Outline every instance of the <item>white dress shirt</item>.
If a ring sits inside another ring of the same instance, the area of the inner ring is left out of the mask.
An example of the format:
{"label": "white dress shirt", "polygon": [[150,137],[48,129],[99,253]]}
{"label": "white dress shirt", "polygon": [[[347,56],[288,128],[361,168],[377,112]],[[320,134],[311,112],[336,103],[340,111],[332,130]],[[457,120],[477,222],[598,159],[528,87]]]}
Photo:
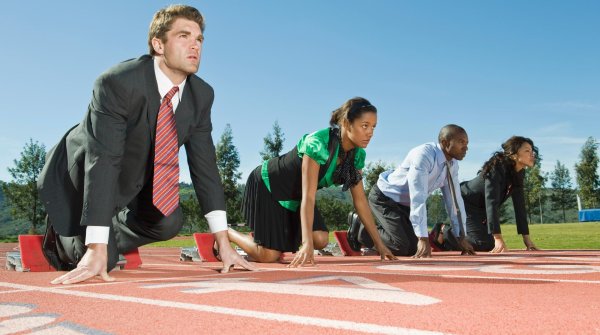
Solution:
{"label": "white dress shirt", "polygon": [[[186,79],[178,85],[174,85],[162,70],[160,69],[158,61],[155,57],[154,60],[154,67],[159,93],[162,103],[162,98],[175,86],[179,87],[177,94],[172,98],[171,102],[173,106],[173,112],[175,113],[182,96],[186,82]],[[110,227],[102,226],[86,226],[86,236],[85,245],[92,243],[102,243],[107,244],[109,235]],[[210,212],[205,215],[212,233],[222,231],[227,229],[227,224],[226,211],[220,210],[216,210]]]}
{"label": "white dress shirt", "polygon": [[436,189],[441,188],[444,202],[452,223],[452,229],[455,235],[459,236],[461,226],[466,234],[465,226],[466,222],[463,198],[460,195],[460,186],[458,180],[458,160],[452,159],[449,163],[458,205],[461,212],[462,225],[458,221],[457,214],[446,177],[447,170],[445,166],[446,158],[439,143],[430,142],[413,148],[398,168],[380,174],[377,184],[382,193],[398,203],[410,207],[410,220],[417,237],[428,237],[426,201],[430,194]]}

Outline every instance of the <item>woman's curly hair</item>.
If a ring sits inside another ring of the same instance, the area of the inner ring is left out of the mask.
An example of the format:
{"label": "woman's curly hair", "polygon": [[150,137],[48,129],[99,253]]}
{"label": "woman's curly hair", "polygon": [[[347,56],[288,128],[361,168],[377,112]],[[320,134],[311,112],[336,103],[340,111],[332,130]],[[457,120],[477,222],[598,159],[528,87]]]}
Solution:
{"label": "woman's curly hair", "polygon": [[502,144],[502,151],[496,151],[483,165],[480,172],[483,178],[487,178],[492,170],[499,165],[503,165],[508,169],[506,169],[510,176],[514,176],[516,174],[515,167],[516,161],[510,157],[516,154],[523,144],[526,143],[530,144],[535,155],[536,162],[538,158],[538,148],[534,146],[533,141],[529,138],[518,136],[512,136]]}

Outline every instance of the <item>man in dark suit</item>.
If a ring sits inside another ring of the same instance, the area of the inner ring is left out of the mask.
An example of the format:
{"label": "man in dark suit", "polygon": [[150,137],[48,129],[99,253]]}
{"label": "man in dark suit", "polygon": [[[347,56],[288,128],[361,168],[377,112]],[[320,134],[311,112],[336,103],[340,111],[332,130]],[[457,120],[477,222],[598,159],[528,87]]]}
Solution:
{"label": "man in dark suit", "polygon": [[[182,214],[178,204],[178,169],[177,152],[180,145],[185,145],[192,182],[202,209],[219,246],[224,273],[234,264],[249,269],[255,269],[233,250],[228,240],[224,195],[216,163],[215,150],[211,135],[212,127],[210,114],[214,96],[212,88],[195,74],[199,67],[203,39],[204,19],[196,8],[174,4],[155,13],[150,27],[148,43],[151,55],[147,55],[118,64],[101,75],[95,82],[92,99],[82,122],[70,130],[50,152],[38,183],[41,197],[48,213],[48,227],[44,243],[44,253],[58,269],[73,270],[51,282],[67,284],[83,281],[98,275],[105,281],[114,280],[107,274],[116,264],[119,254],[149,243],[169,239],[177,235],[182,226]],[[168,188],[172,191],[171,208],[165,210],[157,201],[162,175],[159,169],[160,164],[169,168]],[[158,162],[163,146],[171,139],[169,162]],[[163,128],[170,126],[172,137],[165,139]],[[170,122],[156,122],[166,117]]]}

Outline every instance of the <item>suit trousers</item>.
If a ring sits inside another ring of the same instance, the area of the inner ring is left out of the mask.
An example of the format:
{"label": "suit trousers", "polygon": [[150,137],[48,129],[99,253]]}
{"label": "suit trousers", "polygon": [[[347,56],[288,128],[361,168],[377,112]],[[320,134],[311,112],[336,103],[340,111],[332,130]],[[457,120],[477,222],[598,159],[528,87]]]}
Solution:
{"label": "suit trousers", "polygon": [[[120,255],[136,248],[153,242],[169,240],[177,235],[183,226],[183,216],[179,206],[171,215],[165,217],[152,203],[151,180],[130,204],[113,217],[109,235],[107,267],[109,271],[115,267]],[[85,236],[74,236],[70,237],[58,236],[66,257],[61,257],[63,261],[72,264],[76,264],[81,260],[87,249],[85,245]]]}
{"label": "suit trousers", "polygon": [[495,246],[493,235],[488,233],[487,217],[486,210],[472,206],[465,202],[465,210],[467,214],[466,220],[467,238],[473,247],[475,251],[491,251]]}
{"label": "suit trousers", "polygon": [[[407,256],[416,254],[418,240],[415,234],[411,223],[409,219],[410,212],[410,208],[400,204],[383,194],[375,184],[369,193],[368,200],[371,209],[377,222],[377,228],[380,236],[384,243],[395,256]],[[358,241],[366,247],[373,247],[374,243],[364,227],[365,226],[361,224],[358,235]]]}

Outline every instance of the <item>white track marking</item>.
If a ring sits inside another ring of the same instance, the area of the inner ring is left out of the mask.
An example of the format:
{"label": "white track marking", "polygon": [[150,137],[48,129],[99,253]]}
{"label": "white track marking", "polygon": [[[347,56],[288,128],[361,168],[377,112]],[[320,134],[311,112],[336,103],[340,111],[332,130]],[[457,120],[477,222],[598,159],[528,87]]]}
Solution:
{"label": "white track marking", "polygon": [[[208,280],[201,280],[193,282],[149,285],[143,287],[148,288],[157,288],[178,287],[191,288],[184,291],[188,293],[200,294],[225,291],[237,291],[260,292],[279,294],[286,294],[327,298],[349,299],[359,301],[387,302],[392,303],[421,306],[439,303],[439,299],[416,293],[408,292],[393,286],[373,281],[364,277],[352,276],[319,276],[310,278],[301,279],[296,281],[278,282],[258,282],[248,281],[244,278]],[[355,284],[355,286],[311,285],[305,283],[340,280]]]}
{"label": "white track marking", "polygon": [[420,271],[418,272],[427,271],[462,271],[475,270],[484,265],[484,263],[462,262],[429,262],[427,263],[401,264],[389,265],[378,266],[377,268],[379,269],[395,271]]}
{"label": "white track marking", "polygon": [[134,303],[167,308],[175,308],[194,311],[227,315],[235,317],[244,317],[272,321],[283,322],[327,328],[378,334],[399,334],[422,335],[442,334],[443,333],[437,332],[367,323],[294,315],[288,314],[264,312],[260,311],[222,307],[164,300],[160,300],[89,292],[58,288],[23,285],[4,282],[0,282],[0,286],[9,287],[19,289],[30,289],[41,292],[63,295],[74,296],[93,299]]}
{"label": "white track marking", "polygon": [[33,311],[34,307],[35,306],[27,304],[7,303],[4,303],[0,304],[0,318],[10,317],[21,314],[28,313],[32,311]]}
{"label": "white track marking", "polygon": [[469,263],[461,262],[457,263],[443,262],[435,263],[430,263],[404,264],[377,266],[378,269],[393,271],[414,271],[418,272],[427,271],[477,271],[487,273],[510,274],[526,274],[549,275],[567,275],[572,274],[595,273],[600,272],[600,267],[598,266],[571,264],[533,264],[521,263],[493,265],[486,265],[483,263]]}
{"label": "white track marking", "polygon": [[56,320],[56,315],[51,315],[41,314],[37,315],[35,314],[33,315],[13,318],[5,320],[0,323],[0,335],[12,334],[44,326],[53,322]]}
{"label": "white track marking", "polygon": [[600,272],[600,267],[581,265],[572,265],[566,264],[562,265],[552,264],[547,265],[530,265],[526,268],[514,268],[509,265],[490,265],[482,267],[478,270],[481,272],[507,274],[531,274],[554,275],[559,275],[578,274]]}

